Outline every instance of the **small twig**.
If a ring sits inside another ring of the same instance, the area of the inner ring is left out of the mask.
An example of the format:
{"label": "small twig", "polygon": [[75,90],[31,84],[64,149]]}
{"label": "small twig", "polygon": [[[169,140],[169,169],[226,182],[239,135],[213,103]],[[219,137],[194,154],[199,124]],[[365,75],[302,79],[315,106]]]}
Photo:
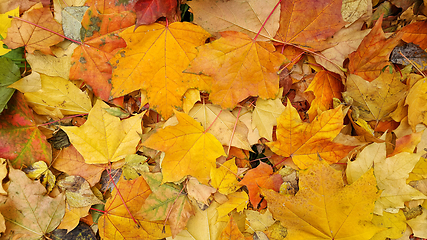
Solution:
{"label": "small twig", "polygon": [[425,78],[426,76],[413,62],[409,59],[399,50],[400,55],[402,55],[415,69],[416,67],[416,70],[420,72],[421,75]]}
{"label": "small twig", "polygon": [[206,130],[203,132],[206,133],[207,133],[217,119],[222,112],[222,108],[220,111],[221,112],[219,112],[214,120],[215,121],[211,121],[213,122],[209,125],[208,129],[207,127]]}
{"label": "small twig", "polygon": [[265,25],[269,19],[276,9],[280,4],[282,0],[279,0],[275,7],[273,9],[268,16],[262,25],[260,29],[254,38],[254,40],[255,42],[260,33],[264,28]]}
{"label": "small twig", "polygon": [[239,110],[236,118],[236,122],[235,122],[232,134],[230,140],[227,152],[227,157],[229,154],[230,150],[233,138],[234,138],[234,136],[237,125],[240,114],[242,108],[239,108]]}

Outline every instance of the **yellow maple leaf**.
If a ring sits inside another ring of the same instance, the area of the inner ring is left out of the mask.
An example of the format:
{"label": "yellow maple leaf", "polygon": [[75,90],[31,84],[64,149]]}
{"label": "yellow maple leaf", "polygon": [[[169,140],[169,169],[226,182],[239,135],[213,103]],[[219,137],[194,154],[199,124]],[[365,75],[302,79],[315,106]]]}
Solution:
{"label": "yellow maple leaf", "polygon": [[279,87],[279,79],[277,72],[285,59],[284,55],[276,52],[274,46],[270,43],[255,41],[245,34],[231,31],[221,32],[222,38],[208,44],[198,47],[199,52],[197,56],[186,71],[201,74],[212,76],[210,100],[215,104],[221,105],[222,108],[233,108],[241,101],[250,96],[259,96],[264,99],[271,98],[275,98],[278,93]]}
{"label": "yellow maple leaf", "polygon": [[232,193],[236,191],[241,187],[238,183],[237,178],[236,180],[237,172],[237,167],[235,163],[235,159],[234,158],[230,160],[229,160],[222,164],[221,164],[219,168],[212,168],[210,173],[211,179],[211,185],[215,188],[217,188],[220,193],[227,195]]}
{"label": "yellow maple leaf", "polygon": [[216,221],[223,221],[227,222],[229,219],[228,215],[231,211],[235,209],[239,212],[243,211],[247,206],[249,202],[249,197],[247,193],[243,191],[239,191],[241,192],[235,192],[228,195],[228,201],[227,201],[218,207],[217,206],[218,216],[218,220]]}
{"label": "yellow maple leaf", "polygon": [[374,120],[378,121],[388,116],[391,112],[395,110],[400,100],[405,96],[407,89],[406,85],[401,82],[401,73],[398,72],[390,74],[387,70],[377,78],[371,82],[369,82],[357,75],[352,74],[347,77],[347,91],[341,94],[345,97],[350,97],[354,100],[353,105],[359,109],[360,113],[360,117],[367,121]]}
{"label": "yellow maple leaf", "polygon": [[427,78],[424,78],[417,81],[411,88],[406,99],[405,105],[408,105],[408,121],[414,132],[416,124],[422,123],[427,124],[427,114],[426,116],[427,108],[427,98],[425,93],[427,92]]}
{"label": "yellow maple leaf", "polygon": [[148,138],[143,144],[144,146],[161,151],[165,152],[165,157],[162,162],[163,183],[177,181],[188,175],[194,176],[202,183],[207,185],[210,178],[210,169],[215,167],[216,158],[226,155],[222,146],[218,140],[211,133],[206,133],[201,125],[187,114],[175,111],[175,113],[179,123],[174,126],[169,126],[160,130]]}
{"label": "yellow maple leaf", "polygon": [[271,150],[277,154],[286,157],[291,157],[294,162],[299,168],[304,169],[318,161],[318,154],[324,160],[329,163],[333,163],[337,162],[347,155],[354,147],[331,142],[339,133],[343,126],[343,115],[341,107],[323,112],[317,119],[310,123],[302,122],[297,110],[293,107],[288,98],[288,104],[281,116],[278,118],[277,135],[277,141],[267,143]]}
{"label": "yellow maple leaf", "polygon": [[192,74],[187,74],[183,72],[196,55],[197,51],[195,47],[203,44],[209,35],[204,29],[191,23],[177,22],[165,26],[160,24],[142,25],[135,30],[131,27],[119,34],[127,42],[128,46],[109,61],[113,65],[112,86],[111,96],[115,97],[119,97],[136,90],[142,89],[147,91],[147,97],[151,107],[157,110],[163,117],[168,118],[173,115],[173,109],[178,109],[182,107],[182,97],[188,89],[198,86],[199,76]]}
{"label": "yellow maple leaf", "polygon": [[110,107],[101,100],[98,100],[95,105],[89,113],[88,120],[80,127],[61,127],[67,134],[71,142],[83,157],[86,163],[95,164],[100,164],[119,161],[128,155],[136,152],[136,146],[140,140],[141,126],[141,120],[144,113],[142,113],[122,121],[117,117],[110,115],[105,109]]}
{"label": "yellow maple leaf", "polygon": [[303,239],[335,239],[358,240],[369,239],[382,229],[377,227],[371,222],[374,203],[378,196],[376,185],[376,180],[372,169],[351,185],[344,186],[342,178],[342,173],[333,169],[324,161],[320,161],[304,171],[300,171],[299,191],[295,196],[289,195],[283,195],[271,190],[263,190],[263,194],[268,203],[268,207],[275,219],[280,220],[281,224],[287,228],[288,232],[287,238],[296,240]]}

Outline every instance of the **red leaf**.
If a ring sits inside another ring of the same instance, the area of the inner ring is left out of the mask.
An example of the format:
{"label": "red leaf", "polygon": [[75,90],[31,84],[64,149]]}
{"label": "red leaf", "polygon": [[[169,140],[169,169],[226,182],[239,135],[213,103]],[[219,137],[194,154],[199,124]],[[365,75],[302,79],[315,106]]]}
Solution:
{"label": "red leaf", "polygon": [[136,27],[140,25],[147,25],[155,22],[159,18],[163,16],[166,17],[176,12],[177,2],[176,0],[140,0],[136,3],[135,8],[137,19]]}
{"label": "red leaf", "polygon": [[14,168],[20,168],[24,165],[28,166],[37,161],[44,161],[49,164],[52,158],[51,153],[51,148],[45,137],[37,127],[32,111],[28,106],[22,93],[16,92],[9,102],[8,107],[0,116],[0,157],[5,158],[10,160]]}

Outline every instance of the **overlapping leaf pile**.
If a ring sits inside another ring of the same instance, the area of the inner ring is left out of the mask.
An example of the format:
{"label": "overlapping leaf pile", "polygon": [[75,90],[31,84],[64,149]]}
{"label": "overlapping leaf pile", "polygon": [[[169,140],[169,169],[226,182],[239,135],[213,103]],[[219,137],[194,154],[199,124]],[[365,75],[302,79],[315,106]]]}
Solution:
{"label": "overlapping leaf pile", "polygon": [[427,46],[427,7],[417,1],[277,0],[186,1],[164,0],[106,0],[35,2],[24,0],[0,2],[0,32],[4,47],[0,52],[0,173],[1,178],[0,231],[4,239],[57,239],[69,234],[93,234],[88,225],[97,230],[102,239],[368,239],[408,239],[412,236],[427,238],[427,134],[425,130],[427,123],[427,54],[424,50]]}

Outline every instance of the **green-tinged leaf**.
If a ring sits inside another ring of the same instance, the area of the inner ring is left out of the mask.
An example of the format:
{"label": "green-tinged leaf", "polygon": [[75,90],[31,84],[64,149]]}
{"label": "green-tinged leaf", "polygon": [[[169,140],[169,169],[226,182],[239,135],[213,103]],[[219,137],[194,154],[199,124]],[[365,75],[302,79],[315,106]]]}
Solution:
{"label": "green-tinged leaf", "polygon": [[2,112],[15,91],[15,89],[10,88],[6,88],[10,85],[20,79],[20,74],[18,66],[11,60],[7,58],[1,57],[0,60],[0,113]]}
{"label": "green-tinged leaf", "polygon": [[22,93],[17,92],[8,103],[8,109],[3,112],[0,116],[0,157],[8,159],[11,161],[13,167],[18,168],[24,165],[28,166],[37,161],[44,161],[49,164],[52,158],[51,148],[45,137],[37,127],[32,111],[28,106]]}

